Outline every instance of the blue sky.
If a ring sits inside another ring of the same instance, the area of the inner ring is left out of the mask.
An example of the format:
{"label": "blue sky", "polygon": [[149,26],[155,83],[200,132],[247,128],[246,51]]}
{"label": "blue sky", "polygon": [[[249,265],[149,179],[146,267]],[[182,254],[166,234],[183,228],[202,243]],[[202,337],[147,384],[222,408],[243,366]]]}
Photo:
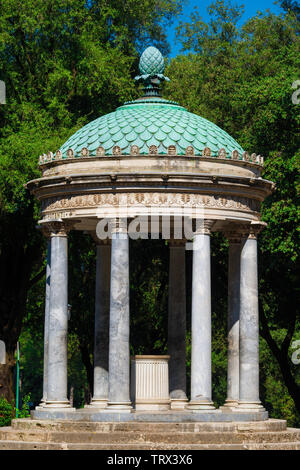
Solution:
{"label": "blue sky", "polygon": [[[170,44],[171,50],[170,57],[174,57],[178,54],[180,49],[180,45],[175,42],[175,29],[178,25],[180,21],[189,21],[189,17],[195,6],[197,6],[200,14],[204,19],[204,20],[208,20],[209,16],[207,12],[207,8],[212,2],[212,0],[189,0],[184,8],[182,13],[167,30],[168,40]],[[244,5],[244,9],[245,11],[243,16],[241,19],[241,23],[243,23],[249,18],[255,15],[257,11],[264,11],[268,9],[272,12],[277,14],[283,11],[280,6],[275,4],[273,0],[239,0],[237,1],[232,1],[232,4]]]}

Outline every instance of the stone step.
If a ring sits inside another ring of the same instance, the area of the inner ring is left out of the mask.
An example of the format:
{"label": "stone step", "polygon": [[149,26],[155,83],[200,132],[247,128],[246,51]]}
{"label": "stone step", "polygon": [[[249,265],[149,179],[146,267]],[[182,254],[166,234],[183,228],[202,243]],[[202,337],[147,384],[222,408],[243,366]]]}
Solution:
{"label": "stone step", "polygon": [[289,428],[285,431],[270,432],[251,432],[247,431],[243,432],[177,432],[150,432],[144,428],[144,431],[110,432],[92,431],[76,431],[30,430],[19,430],[11,428],[0,428],[0,440],[30,442],[65,443],[78,443],[83,444],[87,443],[102,444],[139,444],[143,443],[150,444],[162,443],[168,445],[218,444],[240,444],[253,443],[260,444],[271,443],[300,442],[300,429],[293,429]]}
{"label": "stone step", "polygon": [[57,420],[33,420],[29,419],[14,419],[12,422],[12,428],[16,430],[46,430],[75,432],[82,431],[87,431],[94,432],[98,431],[105,432],[125,432],[138,431],[157,432],[226,432],[243,432],[250,431],[257,432],[272,431],[274,432],[286,430],[286,420],[269,419],[265,421],[251,422],[183,422],[179,423],[165,422],[138,422],[134,421],[130,422],[92,422]]}
{"label": "stone step", "polygon": [[187,445],[177,444],[149,444],[145,443],[139,444],[114,444],[64,443],[23,442],[17,441],[0,441],[0,450],[300,450],[300,442],[273,443],[255,444],[257,443],[239,444],[191,444]]}

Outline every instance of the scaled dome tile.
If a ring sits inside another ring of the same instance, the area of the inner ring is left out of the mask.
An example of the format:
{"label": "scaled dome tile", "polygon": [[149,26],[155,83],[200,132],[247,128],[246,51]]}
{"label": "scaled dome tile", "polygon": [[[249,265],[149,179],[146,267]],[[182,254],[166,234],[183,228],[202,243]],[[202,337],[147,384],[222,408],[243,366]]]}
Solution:
{"label": "scaled dome tile", "polygon": [[152,134],[146,129],[140,136],[141,139],[145,141],[148,141],[152,136]]}
{"label": "scaled dome tile", "polygon": [[128,134],[126,134],[126,139],[128,142],[132,142],[135,141],[137,136],[135,132],[131,131],[133,132],[131,132]]}

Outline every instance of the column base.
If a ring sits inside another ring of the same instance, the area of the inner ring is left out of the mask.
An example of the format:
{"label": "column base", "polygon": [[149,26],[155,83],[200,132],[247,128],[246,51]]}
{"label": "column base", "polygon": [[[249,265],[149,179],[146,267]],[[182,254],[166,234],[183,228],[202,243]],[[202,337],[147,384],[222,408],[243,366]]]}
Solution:
{"label": "column base", "polygon": [[85,405],[85,408],[96,408],[103,409],[107,407],[108,401],[107,399],[92,399],[90,403],[91,404]]}
{"label": "column base", "polygon": [[[41,407],[41,409],[51,409],[53,408],[58,409],[56,408],[63,409],[61,408],[68,410],[75,411],[75,408],[71,407],[70,403],[68,400],[64,401],[65,400],[58,401],[52,400],[54,401],[47,400]],[[36,410],[38,408],[37,406]]]}
{"label": "column base", "polygon": [[262,402],[257,401],[257,402],[238,401],[238,405],[235,407],[235,411],[240,412],[261,412],[265,411],[265,409],[261,403]]}
{"label": "column base", "polygon": [[212,401],[207,400],[203,399],[204,400],[189,400],[191,401],[187,404],[186,408],[192,410],[215,410],[215,407]]}
{"label": "column base", "polygon": [[188,404],[188,399],[186,398],[171,398],[170,407],[173,410],[182,410],[186,408]]}
{"label": "column base", "polygon": [[106,409],[105,407],[105,412],[129,412],[129,414],[132,410],[132,407],[131,402],[108,402],[107,405]]}
{"label": "column base", "polygon": [[218,408],[222,411],[226,411],[235,410],[238,405],[238,400],[230,399],[226,399],[226,400],[223,406],[222,406]]}
{"label": "column base", "polygon": [[140,399],[135,401],[135,410],[138,411],[163,411],[170,410],[170,399],[165,400],[163,399],[152,399],[154,400],[149,399],[145,399],[145,400]]}
{"label": "column base", "polygon": [[36,410],[40,410],[44,408],[46,401],[46,399],[42,398],[42,399],[39,405],[35,407]]}

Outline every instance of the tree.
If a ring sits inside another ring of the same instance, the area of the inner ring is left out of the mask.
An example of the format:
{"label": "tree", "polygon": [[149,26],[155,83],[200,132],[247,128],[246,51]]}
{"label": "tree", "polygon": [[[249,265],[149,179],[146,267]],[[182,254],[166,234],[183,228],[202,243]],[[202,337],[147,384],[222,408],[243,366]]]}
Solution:
{"label": "tree", "polygon": [[36,227],[39,216],[39,206],[23,187],[27,181],[39,176],[37,161],[39,155],[50,150],[55,151],[73,132],[92,119],[109,112],[121,103],[134,97],[136,92],[131,76],[137,63],[136,50],[151,42],[157,43],[165,52],[168,48],[163,28],[164,23],[171,20],[181,9],[182,0],[148,0],[142,3],[136,0],[115,1],[83,0],[18,0],[14,2],[3,0],[0,5],[0,78],[6,83],[7,104],[0,107],[0,299],[0,337],[5,341],[7,350],[7,366],[0,366],[0,393],[11,399],[13,394],[12,385],[12,369],[14,362],[14,350],[20,333],[30,286],[43,275],[43,263],[45,243]]}
{"label": "tree", "polygon": [[[275,15],[268,12],[258,14],[246,22],[240,29],[236,23],[243,11],[217,0],[209,7],[212,18],[207,24],[198,16],[194,16],[190,22],[179,26],[177,34],[187,55],[181,55],[172,60],[166,73],[173,79],[167,86],[168,97],[185,105],[192,111],[211,120],[228,132],[249,152],[256,152],[266,156],[263,177],[276,182],[276,191],[262,204],[262,219],[269,224],[260,236],[259,249],[261,335],[267,343],[281,371],[282,379],[295,403],[296,409],[300,412],[299,398],[300,394],[299,370],[291,362],[291,343],[297,336],[300,328],[299,307],[299,231],[299,207],[297,201],[299,193],[298,175],[299,171],[300,115],[298,106],[292,103],[292,83],[298,78],[299,64],[299,20],[290,7],[286,14]],[[281,336],[276,335],[276,330],[281,330]]]}

